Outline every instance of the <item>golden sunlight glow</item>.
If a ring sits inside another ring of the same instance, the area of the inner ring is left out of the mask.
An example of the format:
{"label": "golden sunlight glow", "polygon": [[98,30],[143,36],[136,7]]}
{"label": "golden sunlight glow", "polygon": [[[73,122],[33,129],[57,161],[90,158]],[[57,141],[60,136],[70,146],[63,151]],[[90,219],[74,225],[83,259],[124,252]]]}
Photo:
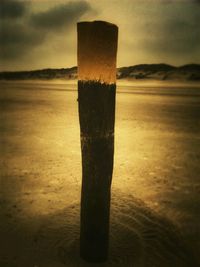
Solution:
{"label": "golden sunlight glow", "polygon": [[118,29],[116,25],[101,21],[96,21],[92,22],[82,22],[78,23],[78,80],[92,80],[99,81],[103,83],[111,84],[116,82],[116,57],[117,47]]}

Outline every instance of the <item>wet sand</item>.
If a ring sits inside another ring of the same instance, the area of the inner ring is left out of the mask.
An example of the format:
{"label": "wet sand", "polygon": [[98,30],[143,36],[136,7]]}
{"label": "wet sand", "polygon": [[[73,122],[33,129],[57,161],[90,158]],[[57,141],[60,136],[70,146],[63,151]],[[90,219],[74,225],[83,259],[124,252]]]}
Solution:
{"label": "wet sand", "polygon": [[[112,190],[110,256],[108,263],[97,266],[170,267],[199,266],[200,258],[200,125],[200,86],[177,86],[162,84],[151,86],[129,83],[129,87],[125,85],[118,87],[117,96],[115,138],[115,158]],[[81,180],[81,164],[77,93],[75,85],[56,82],[21,82],[2,82],[0,91],[1,113],[0,117],[1,149],[0,209],[1,213],[0,228],[0,266],[11,267],[60,267],[93,266],[79,259],[78,251],[79,225],[79,207]]]}

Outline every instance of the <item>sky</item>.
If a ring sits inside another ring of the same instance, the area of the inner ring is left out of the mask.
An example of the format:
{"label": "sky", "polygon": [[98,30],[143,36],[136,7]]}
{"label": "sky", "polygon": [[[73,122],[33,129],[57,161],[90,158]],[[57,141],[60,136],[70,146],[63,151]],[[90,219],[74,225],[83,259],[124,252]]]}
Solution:
{"label": "sky", "polygon": [[140,64],[165,63],[178,66],[193,63],[200,63],[200,29],[199,25],[200,11],[200,0],[75,0],[71,1],[65,0],[0,0],[0,71],[17,70],[29,70],[49,68],[63,68],[77,66],[77,22],[82,21],[104,20],[116,24],[119,28],[118,50],[117,63],[118,67]]}

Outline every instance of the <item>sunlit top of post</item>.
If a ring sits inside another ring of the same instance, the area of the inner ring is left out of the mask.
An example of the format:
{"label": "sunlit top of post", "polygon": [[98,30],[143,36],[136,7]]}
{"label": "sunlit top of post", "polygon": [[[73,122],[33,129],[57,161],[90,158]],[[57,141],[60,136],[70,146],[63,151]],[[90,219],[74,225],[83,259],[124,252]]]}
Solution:
{"label": "sunlit top of post", "polygon": [[78,36],[78,79],[82,81],[98,81],[102,83],[112,84],[116,82],[116,56],[117,50],[118,28],[116,25],[107,22],[101,21],[95,21],[91,22],[80,22],[77,24]]}

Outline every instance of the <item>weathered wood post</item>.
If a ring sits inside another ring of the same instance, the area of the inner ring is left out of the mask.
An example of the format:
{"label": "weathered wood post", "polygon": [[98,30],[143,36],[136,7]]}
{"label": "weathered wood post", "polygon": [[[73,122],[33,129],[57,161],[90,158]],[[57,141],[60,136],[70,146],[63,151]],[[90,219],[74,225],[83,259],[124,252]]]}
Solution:
{"label": "weathered wood post", "polygon": [[82,182],[81,205],[80,247],[80,254],[83,259],[93,262],[101,262],[106,260],[108,256],[109,226],[110,200],[110,195],[113,167],[114,145],[115,102],[116,88],[116,56],[117,50],[118,26],[102,21],[95,21],[93,22],[80,22],[77,27],[78,31],[78,90],[79,116],[81,135],[82,165]]}

